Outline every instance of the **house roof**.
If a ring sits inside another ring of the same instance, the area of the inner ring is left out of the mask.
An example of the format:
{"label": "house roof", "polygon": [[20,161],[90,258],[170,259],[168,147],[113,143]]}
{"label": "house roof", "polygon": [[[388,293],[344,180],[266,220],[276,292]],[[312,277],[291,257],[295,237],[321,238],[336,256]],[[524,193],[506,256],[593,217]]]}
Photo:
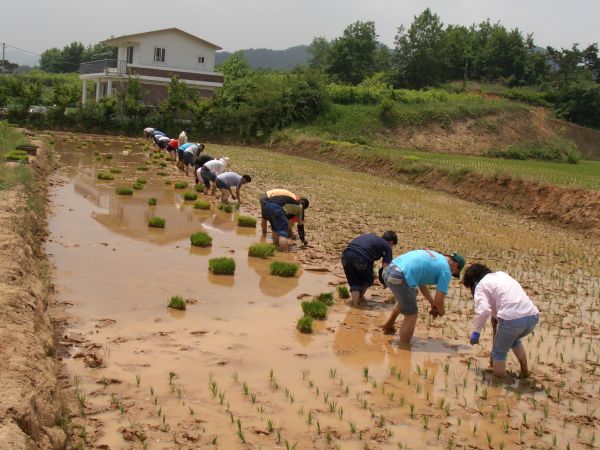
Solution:
{"label": "house roof", "polygon": [[111,45],[115,45],[123,41],[142,36],[150,35],[155,33],[173,31],[182,34],[187,37],[191,38],[205,45],[212,47],[216,50],[221,50],[222,48],[214,44],[182,30],[178,28],[173,27],[169,28],[138,33],[111,38],[102,42]]}

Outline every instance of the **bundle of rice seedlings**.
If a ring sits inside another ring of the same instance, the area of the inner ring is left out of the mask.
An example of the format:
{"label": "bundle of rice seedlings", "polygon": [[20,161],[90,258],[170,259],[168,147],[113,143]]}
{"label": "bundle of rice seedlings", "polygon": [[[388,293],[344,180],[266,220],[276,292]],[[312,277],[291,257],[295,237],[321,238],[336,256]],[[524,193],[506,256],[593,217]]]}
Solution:
{"label": "bundle of rice seedlings", "polygon": [[236,266],[235,262],[232,258],[226,257],[222,257],[218,258],[213,258],[209,260],[209,270],[215,274],[223,274],[230,275],[234,274]]}
{"label": "bundle of rice seedlings", "polygon": [[271,243],[262,243],[258,242],[260,243],[255,243],[250,246],[248,252],[248,256],[266,258],[274,255],[276,251],[276,246]]}
{"label": "bundle of rice seedlings", "polygon": [[166,219],[156,216],[149,219],[148,225],[149,227],[160,228],[164,228],[166,221]]}
{"label": "bundle of rice seedlings", "polygon": [[298,270],[299,270],[300,264],[296,263],[290,263],[278,261],[273,261],[270,265],[270,274],[283,277],[291,277],[295,276]]}
{"label": "bundle of rice seedlings", "polygon": [[238,219],[238,226],[243,227],[251,227],[255,228],[256,226],[256,220],[254,217],[242,215],[239,215],[237,219]]}
{"label": "bundle of rice seedlings", "polygon": [[132,195],[133,193],[133,189],[129,187],[118,187],[115,189],[115,193],[118,195]]}
{"label": "bundle of rice seedlings", "polygon": [[212,245],[212,238],[208,233],[204,232],[198,232],[196,233],[195,233],[190,236],[191,244],[192,246],[203,247],[208,247]]}

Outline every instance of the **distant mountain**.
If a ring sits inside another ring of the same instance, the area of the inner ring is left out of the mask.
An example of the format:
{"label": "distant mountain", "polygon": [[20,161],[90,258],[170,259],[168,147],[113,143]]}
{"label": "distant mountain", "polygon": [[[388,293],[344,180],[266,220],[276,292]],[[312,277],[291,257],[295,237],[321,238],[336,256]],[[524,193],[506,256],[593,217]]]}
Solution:
{"label": "distant mountain", "polygon": [[[36,66],[39,64],[39,57],[29,54],[13,50],[6,49],[5,54],[5,59],[12,63],[15,63],[19,65]],[[2,56],[0,51],[0,60]]]}
{"label": "distant mountain", "polygon": [[[251,67],[256,68],[282,70],[290,70],[299,65],[307,64],[308,60],[308,54],[307,52],[308,46],[304,45],[299,45],[283,50],[257,49],[247,49],[241,50]],[[216,64],[221,64],[228,59],[231,54],[230,52],[218,52],[216,55]]]}

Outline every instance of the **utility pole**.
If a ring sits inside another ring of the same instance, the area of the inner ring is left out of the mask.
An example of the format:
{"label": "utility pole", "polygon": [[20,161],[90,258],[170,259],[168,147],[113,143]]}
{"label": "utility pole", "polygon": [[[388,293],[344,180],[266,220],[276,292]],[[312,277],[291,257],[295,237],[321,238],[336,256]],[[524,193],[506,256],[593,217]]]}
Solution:
{"label": "utility pole", "polygon": [[7,44],[4,41],[2,44],[2,61],[6,60],[5,59],[5,49]]}

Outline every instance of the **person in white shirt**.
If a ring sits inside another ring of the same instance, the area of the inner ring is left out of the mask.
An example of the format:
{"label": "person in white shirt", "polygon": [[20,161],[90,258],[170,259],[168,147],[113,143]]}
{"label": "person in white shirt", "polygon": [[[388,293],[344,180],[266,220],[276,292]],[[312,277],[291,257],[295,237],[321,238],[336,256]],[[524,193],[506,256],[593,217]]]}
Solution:
{"label": "person in white shirt", "polygon": [[147,139],[151,139],[153,135],[154,132],[156,131],[155,128],[149,127],[145,128],[144,129],[144,137]]}
{"label": "person in white shirt", "polygon": [[182,130],[178,138],[179,146],[181,146],[186,143],[188,143],[189,134],[189,130]]}
{"label": "person in white shirt", "polygon": [[497,330],[494,338],[492,350],[492,370],[495,375],[501,377],[505,375],[507,353],[511,348],[520,365],[522,378],[527,378],[529,374],[526,354],[521,339],[531,333],[539,321],[539,311],[531,301],[519,283],[505,272],[493,272],[486,266],[482,264],[473,264],[465,271],[462,282],[464,286],[470,289],[473,296],[475,305],[474,330],[471,335],[470,340],[471,345],[479,343],[480,333],[489,317],[497,320]]}
{"label": "person in white shirt", "polygon": [[206,162],[201,168],[197,169],[196,174],[197,178],[202,180],[204,184],[205,188],[205,193],[209,195],[214,194],[216,187],[216,179],[218,175],[224,173],[230,159],[226,157],[223,157],[219,159],[214,159]]}

